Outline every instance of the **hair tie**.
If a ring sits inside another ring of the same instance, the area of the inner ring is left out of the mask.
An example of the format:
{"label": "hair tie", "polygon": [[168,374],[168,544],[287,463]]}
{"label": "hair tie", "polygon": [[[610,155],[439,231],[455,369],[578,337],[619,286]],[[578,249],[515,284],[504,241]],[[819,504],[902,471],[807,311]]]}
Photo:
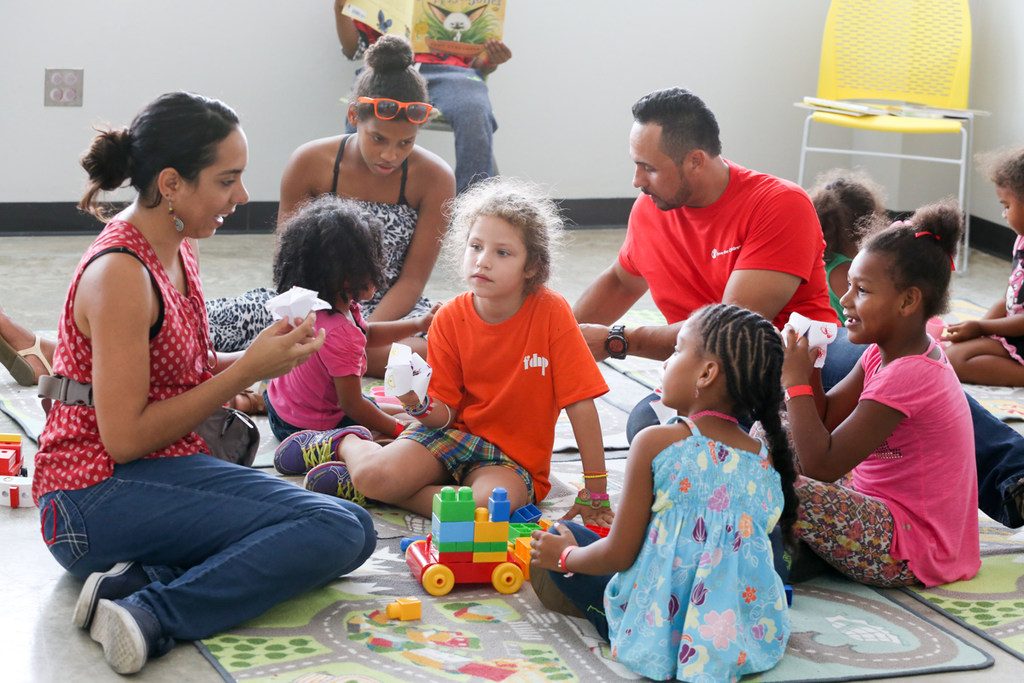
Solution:
{"label": "hair tie", "polygon": [[[940,236],[937,235],[930,231],[920,231],[915,233],[915,239],[924,236],[929,236],[933,237],[936,241],[940,241]],[[951,271],[955,271],[955,263],[952,254],[949,255],[951,266]]]}

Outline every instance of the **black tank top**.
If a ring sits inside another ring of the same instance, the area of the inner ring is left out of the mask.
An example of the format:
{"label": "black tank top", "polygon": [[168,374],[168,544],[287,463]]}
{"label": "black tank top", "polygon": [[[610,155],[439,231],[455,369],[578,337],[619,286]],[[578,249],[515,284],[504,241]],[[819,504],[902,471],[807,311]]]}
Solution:
{"label": "black tank top", "polygon": [[[334,169],[331,193],[337,196],[337,194],[340,166],[347,141],[353,134],[348,134],[343,136],[337,154]],[[397,203],[399,205],[408,205],[404,192],[406,184],[408,172],[408,158],[406,158],[401,165],[402,174],[401,179],[400,191]]]}

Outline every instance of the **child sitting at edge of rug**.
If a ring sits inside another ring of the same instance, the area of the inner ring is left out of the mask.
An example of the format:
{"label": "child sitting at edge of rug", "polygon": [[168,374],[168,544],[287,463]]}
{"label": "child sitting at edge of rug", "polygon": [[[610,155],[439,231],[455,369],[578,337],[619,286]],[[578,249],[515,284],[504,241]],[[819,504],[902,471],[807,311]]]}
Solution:
{"label": "child sitting at edge of rug", "polygon": [[[274,280],[278,291],[284,292],[296,286],[318,292],[317,296],[331,305],[331,309],[316,311],[316,328],[326,331],[325,343],[309,360],[282,376],[271,380],[265,393],[271,430],[280,441],[301,430],[354,429],[366,433],[359,425],[390,438],[397,436],[410,420],[399,409],[400,418],[384,411],[362,393],[361,380],[367,369],[366,346],[386,345],[428,329],[434,313],[393,321],[370,323],[364,322],[359,301],[369,299],[382,281],[380,226],[375,218],[351,201],[325,195],[302,205],[282,226],[274,264]],[[275,458],[275,467],[283,474],[304,474],[309,468]]]}
{"label": "child sitting at edge of rug", "polygon": [[390,504],[430,517],[434,494],[453,482],[472,487],[477,505],[485,507],[494,487],[505,487],[512,509],[543,500],[550,490],[549,473],[557,416],[565,408],[578,445],[585,484],[566,518],[580,514],[586,522],[607,526],[612,520],[601,430],[594,399],[609,390],[563,297],[545,286],[551,272],[552,256],[565,230],[556,204],[530,185],[503,177],[478,182],[454,200],[444,252],[450,264],[458,267],[469,290],[441,306],[428,335],[428,358],[433,370],[428,392],[421,403],[413,391],[399,397],[408,413],[421,422],[384,447],[369,440],[369,435],[353,431],[299,432],[278,447],[276,460],[302,466],[321,461],[305,475],[306,488],[365,504],[368,499]]}
{"label": "child sitting at edge of rug", "polygon": [[1013,246],[1011,271],[1005,296],[993,304],[981,319],[949,325],[943,338],[954,343],[945,351],[961,381],[976,384],[1010,386],[1024,386],[1024,288],[1024,146],[1015,149],[998,151],[979,156],[978,163],[987,170],[988,177],[995,184],[997,196],[1003,208],[1002,215],[1017,236]]}
{"label": "child sitting at edge of rug", "polygon": [[[673,354],[665,364],[662,401],[685,416],[640,431],[630,446],[620,510],[606,539],[574,523],[555,525],[553,533],[535,531],[532,538],[533,586],[542,602],[553,610],[587,617],[612,647],[612,656],[631,670],[654,679],[727,681],[773,668],[783,656],[791,628],[783,582],[775,571],[769,535],[779,521],[786,538],[796,517],[795,471],[791,452],[780,419],[782,342],[775,328],[760,315],[733,305],[718,304],[699,309],[681,326]],[[771,448],[738,427],[738,418],[761,419]]]}
{"label": "child sitting at edge of rug", "polygon": [[801,502],[795,535],[834,568],[855,581],[876,586],[935,585],[972,578],[980,567],[977,503],[977,479],[971,418],[964,392],[940,345],[926,333],[926,321],[946,310],[954,254],[963,229],[962,212],[953,200],[920,208],[911,218],[870,233],[850,267],[849,288],[842,298],[850,342],[869,345],[855,368],[823,398],[824,414],[819,414],[809,381],[816,352],[787,325],[783,332],[787,344],[783,375],[790,426],[801,476],[795,485]]}
{"label": "child sitting at edge of rug", "polygon": [[837,314],[841,323],[845,322],[840,298],[847,288],[847,274],[851,263],[856,254],[862,231],[866,223],[884,213],[884,192],[865,172],[840,169],[833,169],[822,174],[809,193],[820,223],[825,241],[824,257],[830,304]]}

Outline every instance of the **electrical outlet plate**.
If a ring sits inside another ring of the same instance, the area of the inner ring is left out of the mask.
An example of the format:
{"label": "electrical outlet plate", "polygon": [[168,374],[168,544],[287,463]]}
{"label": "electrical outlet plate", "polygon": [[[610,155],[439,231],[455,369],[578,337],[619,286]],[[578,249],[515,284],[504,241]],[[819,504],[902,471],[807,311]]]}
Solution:
{"label": "electrical outlet plate", "polygon": [[83,99],[84,69],[48,68],[45,71],[44,106],[82,106]]}

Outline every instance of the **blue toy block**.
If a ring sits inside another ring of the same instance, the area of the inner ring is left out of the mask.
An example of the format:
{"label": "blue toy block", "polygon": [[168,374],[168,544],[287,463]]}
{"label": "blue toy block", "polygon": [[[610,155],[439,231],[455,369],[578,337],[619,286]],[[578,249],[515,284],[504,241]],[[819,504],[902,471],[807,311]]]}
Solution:
{"label": "blue toy block", "polygon": [[541,512],[537,507],[531,504],[527,504],[512,513],[509,521],[516,523],[537,523],[541,517]]}
{"label": "blue toy block", "polygon": [[403,553],[405,552],[410,544],[417,541],[425,541],[427,537],[421,536],[415,536],[413,537],[404,537],[400,542],[400,548]]}
{"label": "blue toy block", "polygon": [[475,522],[460,522],[440,521],[436,515],[432,515],[431,529],[433,537],[436,542],[453,543],[459,542],[474,541]]}
{"label": "blue toy block", "polygon": [[488,502],[489,520],[492,522],[506,522],[510,521],[510,502],[507,496],[507,490],[502,487],[495,487],[493,490]]}

